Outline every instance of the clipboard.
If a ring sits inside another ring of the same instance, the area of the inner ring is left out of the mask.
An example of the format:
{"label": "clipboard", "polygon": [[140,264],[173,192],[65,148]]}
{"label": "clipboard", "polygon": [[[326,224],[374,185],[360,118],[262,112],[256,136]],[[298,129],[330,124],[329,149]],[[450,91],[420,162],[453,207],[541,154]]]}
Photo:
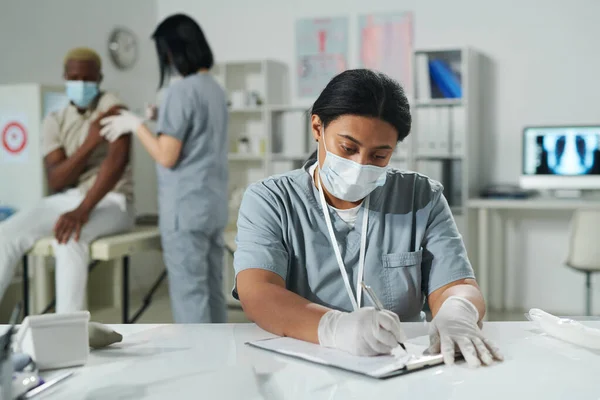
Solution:
{"label": "clipboard", "polygon": [[287,337],[272,338],[245,343],[250,346],[326,366],[340,369],[378,379],[383,379],[398,376],[443,364],[443,358],[442,354],[430,355],[423,355],[426,346],[409,342],[405,342],[409,355],[399,347],[390,355],[384,355],[373,357],[367,357],[355,356],[336,349],[329,348]]}

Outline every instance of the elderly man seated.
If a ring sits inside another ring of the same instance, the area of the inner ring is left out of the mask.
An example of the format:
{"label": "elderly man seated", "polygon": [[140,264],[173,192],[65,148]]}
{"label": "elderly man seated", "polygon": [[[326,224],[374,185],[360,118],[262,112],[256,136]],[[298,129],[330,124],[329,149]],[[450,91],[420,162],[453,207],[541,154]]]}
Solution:
{"label": "elderly man seated", "polygon": [[128,230],[133,226],[134,216],[132,204],[133,188],[130,161],[131,136],[125,135],[110,144],[100,136],[100,118],[115,114],[125,105],[113,94],[101,91],[99,87],[102,80],[101,60],[97,53],[88,48],[77,48],[70,51],[64,59],[64,78],[66,82],[66,94],[71,103],[62,110],[50,114],[44,121],[42,131],[44,161],[49,187],[55,194],[45,198],[33,209],[20,211],[0,224],[0,294],[2,298],[11,281],[20,258],[41,238],[52,234],[56,265],[56,311],[60,313],[76,311],[84,309],[89,260],[89,244],[98,237]]}

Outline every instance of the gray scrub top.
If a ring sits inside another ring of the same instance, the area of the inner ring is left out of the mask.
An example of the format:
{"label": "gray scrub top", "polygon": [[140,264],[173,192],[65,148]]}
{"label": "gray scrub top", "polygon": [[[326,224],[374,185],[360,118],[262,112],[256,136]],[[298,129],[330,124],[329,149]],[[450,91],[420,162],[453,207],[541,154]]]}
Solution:
{"label": "gray scrub top", "polygon": [[228,137],[227,133],[228,117],[226,94],[210,73],[196,73],[175,82],[167,88],[164,100],[159,110],[158,123],[158,132],[176,138],[182,142],[181,154],[177,163],[173,168],[166,168],[157,163],[160,224],[161,230],[201,231],[208,234],[217,233],[226,226],[228,210]]}
{"label": "gray scrub top", "polygon": [[[389,169],[385,185],[371,193],[364,272],[364,281],[371,286],[386,308],[396,313],[405,321],[418,320],[427,295],[446,284],[465,278],[475,277],[446,199],[441,184],[417,173]],[[303,168],[253,184],[247,189],[242,202],[238,219],[237,249],[234,260],[236,274],[246,269],[257,268],[274,272],[284,279],[287,289],[315,303],[343,311],[353,311],[333,250],[319,200],[319,193],[307,169],[317,160],[311,160]],[[363,214],[366,210],[361,206],[354,229],[345,223],[333,209],[329,209],[337,239],[355,298]],[[363,294],[361,306],[372,306]],[[232,294],[237,298],[237,292],[235,287]]]}

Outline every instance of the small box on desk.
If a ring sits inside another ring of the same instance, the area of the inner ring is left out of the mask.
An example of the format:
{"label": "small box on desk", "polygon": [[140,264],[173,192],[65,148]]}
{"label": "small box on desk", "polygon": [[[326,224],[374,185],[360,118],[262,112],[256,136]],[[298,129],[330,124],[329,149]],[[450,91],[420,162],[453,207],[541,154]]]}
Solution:
{"label": "small box on desk", "polygon": [[67,314],[50,314],[30,316],[25,318],[16,335],[14,344],[16,352],[20,352],[30,355],[40,370],[56,369],[84,365],[87,361],[89,353],[89,341],[88,324],[91,314],[87,311],[81,311]]}

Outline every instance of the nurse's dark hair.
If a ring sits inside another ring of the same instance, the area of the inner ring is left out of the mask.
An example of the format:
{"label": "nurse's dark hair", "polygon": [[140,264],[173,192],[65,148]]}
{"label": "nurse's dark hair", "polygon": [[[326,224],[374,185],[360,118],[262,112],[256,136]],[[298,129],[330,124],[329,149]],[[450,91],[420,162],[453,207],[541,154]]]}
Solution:
{"label": "nurse's dark hair", "polygon": [[186,15],[182,14],[176,14],[168,17],[160,23],[152,35],[152,38],[155,42],[159,62],[160,72],[160,82],[159,87],[163,86],[165,81],[169,75],[169,67],[171,63],[180,74],[185,77],[194,73],[201,69],[208,69],[212,68],[214,61],[211,49],[201,28],[193,19]]}
{"label": "nurse's dark hair", "polygon": [[403,88],[398,82],[384,74],[366,69],[354,69],[342,72],[333,78],[324,89],[312,107],[311,114],[316,115],[320,118],[324,128],[336,119],[345,115],[352,115],[377,118],[390,124],[396,129],[398,136],[398,141],[402,141],[408,136],[411,126],[411,117],[409,103]]}

